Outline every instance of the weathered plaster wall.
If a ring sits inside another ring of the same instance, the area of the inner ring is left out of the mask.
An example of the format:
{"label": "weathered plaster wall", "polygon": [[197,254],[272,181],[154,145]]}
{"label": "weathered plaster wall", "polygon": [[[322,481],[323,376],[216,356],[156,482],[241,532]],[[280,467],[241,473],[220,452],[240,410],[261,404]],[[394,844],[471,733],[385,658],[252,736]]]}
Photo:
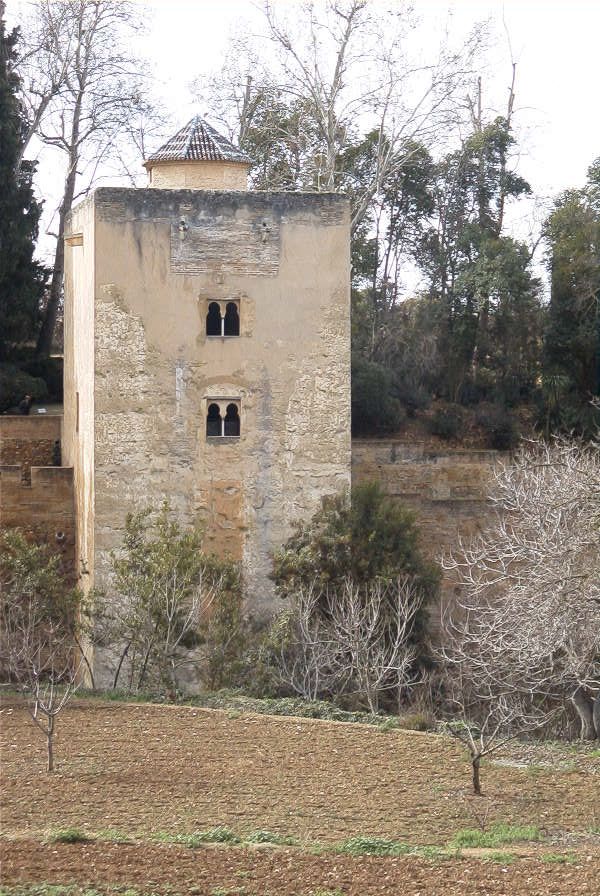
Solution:
{"label": "weathered plaster wall", "polygon": [[[207,543],[215,550],[241,558],[253,613],[262,614],[272,606],[271,555],[291,531],[291,521],[314,512],[321,495],[348,485],[350,470],[349,266],[349,207],[345,197],[326,195],[229,193],[100,189],[95,194],[95,291],[94,372],[95,568],[97,585],[107,576],[109,551],[119,543],[127,511],[168,498],[184,522],[202,515],[208,523]],[[206,409],[210,398],[241,400],[241,438],[212,440],[206,438]],[[205,320],[209,301],[232,299],[240,302],[241,337],[205,337]]]}
{"label": "weathered plaster wall", "polygon": [[75,508],[78,522],[77,531],[76,560],[80,577],[80,585],[85,589],[93,586],[94,528],[94,382],[95,228],[94,199],[90,197],[71,212],[67,224],[65,252],[64,386],[63,462],[74,469]]}
{"label": "weathered plaster wall", "polygon": [[179,189],[245,191],[248,187],[248,175],[249,165],[244,163],[200,161],[170,162],[152,162],[149,183],[149,187],[161,189]]}

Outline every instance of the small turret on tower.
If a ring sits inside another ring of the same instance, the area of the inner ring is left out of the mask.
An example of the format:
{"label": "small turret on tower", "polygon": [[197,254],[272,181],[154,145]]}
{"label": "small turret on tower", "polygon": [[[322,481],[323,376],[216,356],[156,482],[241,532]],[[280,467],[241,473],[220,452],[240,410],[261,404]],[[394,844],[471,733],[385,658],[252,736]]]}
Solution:
{"label": "small turret on tower", "polygon": [[164,189],[185,189],[243,191],[248,190],[247,181],[251,160],[246,154],[219,133],[199,116],[196,116],[145,161],[144,166],[148,170],[150,187]]}

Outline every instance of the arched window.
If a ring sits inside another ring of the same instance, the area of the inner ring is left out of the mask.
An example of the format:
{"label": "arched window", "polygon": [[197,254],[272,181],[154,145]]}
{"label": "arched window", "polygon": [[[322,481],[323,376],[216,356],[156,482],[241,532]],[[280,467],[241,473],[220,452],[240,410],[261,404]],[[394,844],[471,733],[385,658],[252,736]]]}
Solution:
{"label": "arched window", "polygon": [[222,420],[219,405],[215,403],[211,403],[208,407],[206,426],[206,433],[207,437],[220,437],[222,434]]}
{"label": "arched window", "polygon": [[240,421],[238,408],[236,404],[231,403],[227,405],[226,414],[224,421],[224,436],[240,436]]}
{"label": "arched window", "polygon": [[210,439],[231,437],[232,438],[239,438],[240,434],[240,400],[236,399],[218,398],[208,399],[206,423],[206,436]]}
{"label": "arched window", "polygon": [[222,327],[220,305],[216,302],[211,302],[208,308],[208,312],[206,318],[206,336],[222,336],[221,328]]}
{"label": "arched window", "polygon": [[240,301],[232,301],[218,300],[209,303],[206,318],[206,335],[209,337],[239,337],[240,333]]}
{"label": "arched window", "polygon": [[238,306],[235,302],[227,302],[224,320],[224,336],[239,336],[240,330]]}

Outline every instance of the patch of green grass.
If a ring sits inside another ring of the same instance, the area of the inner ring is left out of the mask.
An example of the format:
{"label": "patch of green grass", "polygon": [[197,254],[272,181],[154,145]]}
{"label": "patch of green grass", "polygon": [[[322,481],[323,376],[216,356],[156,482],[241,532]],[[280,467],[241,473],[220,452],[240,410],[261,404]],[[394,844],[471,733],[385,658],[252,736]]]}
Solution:
{"label": "patch of green grass", "polygon": [[342,890],[338,888],[335,889],[319,888],[317,890],[311,891],[311,896],[345,896]]}
{"label": "patch of green grass", "polygon": [[541,862],[552,864],[575,864],[577,861],[577,856],[572,853],[545,853],[540,856]]}
{"label": "patch of green grass", "polygon": [[595,749],[588,752],[588,757],[593,759],[600,758],[600,749]]}
{"label": "patch of green grass", "polygon": [[399,842],[384,838],[364,836],[356,836],[345,841],[333,848],[335,852],[356,856],[361,855],[372,855],[379,856],[392,855],[394,856],[405,855],[411,851],[411,847],[405,844]]}
{"label": "patch of green grass", "polygon": [[[46,883],[40,884],[23,884],[11,887],[4,887],[0,886],[0,896],[101,896],[108,891],[99,891],[94,888],[87,888],[76,885],[54,885]],[[129,890],[125,891],[118,889],[119,896],[138,896],[137,891]],[[109,887],[108,892],[112,892],[118,888]]]}
{"label": "patch of green grass", "polygon": [[490,848],[519,842],[536,841],[543,839],[539,828],[534,825],[521,826],[499,823],[491,826],[487,831],[476,829],[463,829],[456,834],[449,844],[454,847]]}
{"label": "patch of green grass", "polygon": [[[320,700],[311,701],[298,697],[272,698],[261,698],[248,696],[238,689],[231,688],[178,699],[178,705],[224,710],[233,719],[248,713],[299,717],[368,724],[392,731],[401,726],[396,716],[344,710],[332,703]],[[131,694],[123,690],[99,692],[80,690],[77,695],[78,699],[96,700],[101,699],[121,702],[162,704],[171,702],[164,695],[148,693]]]}
{"label": "patch of green grass", "polygon": [[41,884],[28,884],[9,887],[0,886],[0,896],[69,896],[77,889],[75,885],[54,885],[43,883]]}
{"label": "patch of green grass", "polygon": [[434,861],[452,859],[461,859],[462,857],[459,850],[449,849],[443,847],[431,846],[423,846],[419,847],[414,847],[409,854]]}
{"label": "patch of green grass", "polygon": [[54,831],[49,834],[47,838],[47,842],[52,843],[65,843],[69,844],[90,842],[93,838],[84,832],[76,828],[71,827]]}
{"label": "patch of green grass", "polygon": [[504,865],[511,864],[518,860],[514,853],[506,852],[495,852],[490,854],[486,858],[494,862],[499,863]]}
{"label": "patch of green grass", "polygon": [[413,856],[435,861],[452,858],[461,858],[459,850],[435,846],[416,846],[389,839],[369,836],[356,836],[334,846],[330,847],[315,843],[310,846],[310,853],[320,855],[330,852],[345,854],[355,856],[367,855],[380,856]]}
{"label": "patch of green grass", "polygon": [[165,843],[172,843],[185,846],[189,848],[196,848],[206,844],[222,843],[227,844],[237,845],[242,843],[242,839],[229,828],[223,826],[219,826],[214,828],[189,834],[171,834],[162,832],[155,834],[153,839]]}
{"label": "patch of green grass", "polygon": [[98,832],[95,834],[96,839],[103,841],[117,843],[133,843],[133,838],[115,829],[106,829]]}
{"label": "patch of green grass", "polygon": [[297,846],[299,841],[295,838],[263,830],[259,830],[249,834],[244,837],[244,842],[252,844],[269,844],[285,846]]}
{"label": "patch of green grass", "polygon": [[218,886],[210,891],[211,896],[240,896],[248,892],[245,887],[235,887],[231,888]]}

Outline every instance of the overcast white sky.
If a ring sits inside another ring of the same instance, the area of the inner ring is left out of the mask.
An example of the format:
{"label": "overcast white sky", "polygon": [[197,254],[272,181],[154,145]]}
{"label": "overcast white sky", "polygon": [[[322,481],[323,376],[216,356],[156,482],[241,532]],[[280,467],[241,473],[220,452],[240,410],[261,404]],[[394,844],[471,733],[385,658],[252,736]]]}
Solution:
{"label": "overcast white sky", "polygon": [[[587,167],[600,153],[600,116],[598,112],[598,41],[600,33],[600,0],[414,0],[415,9],[422,21],[419,36],[424,59],[428,55],[428,39],[435,50],[435,32],[448,21],[454,34],[466,33],[477,21],[489,19],[497,40],[487,56],[483,76],[486,101],[504,108],[510,74],[511,51],[517,66],[515,125],[521,153],[518,170],[532,185],[535,195],[549,197],[567,187],[583,184]],[[149,10],[145,29],[140,35],[140,47],[153,67],[162,94],[178,127],[196,113],[206,114],[209,110],[195,108],[188,85],[201,73],[220,67],[231,31],[240,27],[259,32],[261,17],[253,0],[136,0]],[[8,25],[13,23],[25,0],[7,0]],[[275,4],[292,13],[297,0],[274,0]],[[47,211],[52,204],[52,190],[46,179]]]}
{"label": "overcast white sky", "polygon": [[[485,83],[498,99],[505,95],[510,76],[509,34],[513,58],[517,62],[516,123],[520,131],[522,155],[520,172],[531,181],[535,191],[546,194],[583,183],[587,167],[600,153],[600,116],[598,112],[598,42],[600,34],[600,0],[416,0],[415,7],[425,26],[434,29],[450,12],[453,29],[464,33],[477,21],[491,18],[497,37],[497,44],[489,55]],[[148,55],[153,61],[165,95],[178,111],[182,124],[195,111],[186,85],[200,72],[218,65],[223,56],[230,30],[244,20],[258,28],[259,17],[251,0],[146,0],[153,13],[145,44]],[[275,0],[276,4],[293,10],[296,0]]]}

